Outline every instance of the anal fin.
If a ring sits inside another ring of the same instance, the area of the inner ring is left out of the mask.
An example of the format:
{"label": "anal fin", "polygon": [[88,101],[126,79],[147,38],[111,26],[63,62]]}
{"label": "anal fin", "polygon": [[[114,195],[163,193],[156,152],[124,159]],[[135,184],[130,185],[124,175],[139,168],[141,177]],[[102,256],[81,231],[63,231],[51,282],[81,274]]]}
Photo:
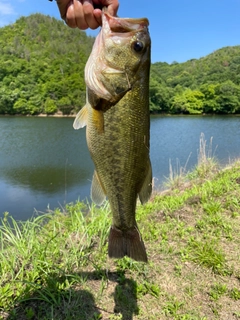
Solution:
{"label": "anal fin", "polygon": [[92,182],[91,191],[91,198],[95,204],[99,205],[99,206],[103,203],[106,198],[106,193],[101,183],[97,173],[98,172],[94,171]]}
{"label": "anal fin", "polygon": [[147,173],[143,184],[141,189],[139,193],[139,198],[142,204],[146,203],[149,199],[151,195],[152,191],[152,172],[151,163],[149,159],[148,164]]}

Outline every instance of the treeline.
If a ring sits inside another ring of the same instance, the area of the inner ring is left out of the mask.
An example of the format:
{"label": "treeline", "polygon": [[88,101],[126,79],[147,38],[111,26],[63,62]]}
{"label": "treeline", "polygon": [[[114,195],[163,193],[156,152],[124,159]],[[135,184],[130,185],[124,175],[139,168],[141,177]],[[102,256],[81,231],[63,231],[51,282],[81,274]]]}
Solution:
{"label": "treeline", "polygon": [[[85,103],[84,68],[94,41],[94,37],[88,37],[85,32],[79,30],[66,27],[63,22],[52,17],[39,14],[35,14],[30,16],[21,18],[13,24],[0,28],[0,114],[38,114],[43,113],[52,114],[60,111],[64,114],[76,113]],[[232,114],[240,112],[240,46],[223,48],[199,60],[193,59],[184,63],[174,62],[170,64],[160,62],[152,64],[150,84],[150,108],[151,112],[195,114],[210,113]]]}
{"label": "treeline", "polygon": [[152,65],[151,71],[150,94],[150,103],[151,111],[156,112],[192,114],[214,113],[221,114],[233,114],[240,113],[240,46],[226,47],[216,51],[209,55],[198,60],[194,59],[188,61],[184,63],[179,63],[175,62],[171,64],[163,63],[156,63]]}

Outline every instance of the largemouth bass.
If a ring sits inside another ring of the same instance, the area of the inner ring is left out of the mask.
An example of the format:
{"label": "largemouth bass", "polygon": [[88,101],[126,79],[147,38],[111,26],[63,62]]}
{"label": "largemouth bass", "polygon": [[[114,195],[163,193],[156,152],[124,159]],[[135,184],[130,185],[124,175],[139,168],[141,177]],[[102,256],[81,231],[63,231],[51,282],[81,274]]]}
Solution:
{"label": "largemouth bass", "polygon": [[109,201],[113,219],[109,237],[108,250],[109,257],[120,258],[126,255],[136,260],[147,262],[147,256],[144,244],[137,226],[135,216],[136,204],[138,196],[142,204],[149,200],[152,190],[152,172],[149,154],[150,127],[149,104],[150,37],[148,30],[148,22],[146,18],[139,19],[121,18],[111,16],[103,9],[102,20],[102,28],[95,41],[92,51],[85,68],[85,80],[87,88],[86,104],[79,112],[74,122],[74,128],[78,129],[87,125],[87,142],[91,157],[95,165],[95,170],[92,181],[91,194],[92,200],[100,206],[107,196]]}

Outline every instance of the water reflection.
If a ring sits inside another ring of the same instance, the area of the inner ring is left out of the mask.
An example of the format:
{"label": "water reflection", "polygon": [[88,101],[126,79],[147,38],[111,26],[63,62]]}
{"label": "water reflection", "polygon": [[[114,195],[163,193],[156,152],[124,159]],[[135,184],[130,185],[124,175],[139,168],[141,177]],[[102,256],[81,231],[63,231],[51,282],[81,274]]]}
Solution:
{"label": "water reflection", "polygon": [[33,167],[35,168],[23,167],[16,168],[13,170],[9,169],[5,170],[3,176],[4,180],[12,185],[16,185],[22,188],[28,188],[34,192],[40,192],[43,194],[49,195],[57,193],[62,191],[68,188],[73,188],[76,186],[84,186],[85,182],[83,181],[87,181],[93,170],[79,170],[79,168],[74,168],[70,166],[62,167],[54,167],[48,166],[46,167]]}
{"label": "water reflection", "polygon": [[42,118],[6,117],[0,117],[0,199],[0,213],[8,211],[15,217],[21,217],[26,215],[31,216],[35,207],[38,210],[46,210],[47,206],[51,208],[61,205],[69,201],[74,201],[79,198],[83,199],[89,195],[89,185],[93,171],[93,165],[86,145],[85,130],[75,131],[72,126],[73,119]]}

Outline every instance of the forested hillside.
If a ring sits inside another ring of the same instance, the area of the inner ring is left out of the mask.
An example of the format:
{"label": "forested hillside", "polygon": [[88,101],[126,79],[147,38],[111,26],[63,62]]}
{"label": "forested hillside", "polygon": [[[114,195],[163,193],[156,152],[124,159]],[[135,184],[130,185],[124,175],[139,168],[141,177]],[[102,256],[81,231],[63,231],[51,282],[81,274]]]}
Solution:
{"label": "forested hillside", "polygon": [[151,74],[150,97],[151,109],[156,112],[179,113],[193,114],[210,113],[216,113],[229,114],[240,113],[240,46],[226,47],[216,51],[209,55],[198,60],[194,59],[188,61],[184,63],[174,63],[170,64],[158,62],[152,65]]}
{"label": "forested hillside", "polygon": [[[13,24],[0,28],[0,114],[36,114],[43,113],[52,114],[58,111],[68,114],[78,111],[85,103],[84,68],[92,47],[94,38],[88,36],[82,31],[66,27],[63,22],[54,18],[39,14],[35,14],[30,16],[21,18]],[[199,60],[193,59],[184,63],[174,63],[170,64],[159,62],[152,65],[150,85],[150,108],[152,112],[195,114],[210,113],[240,113],[240,46],[222,48]]]}
{"label": "forested hillside", "polygon": [[19,113],[23,114],[54,113],[58,110],[69,113],[74,109],[79,110],[85,103],[84,67],[90,53],[94,39],[86,36],[85,32],[79,30],[67,28],[63,22],[53,18],[39,14],[35,14],[30,16],[21,18],[13,24],[0,29],[0,114],[6,113],[10,114]]}

